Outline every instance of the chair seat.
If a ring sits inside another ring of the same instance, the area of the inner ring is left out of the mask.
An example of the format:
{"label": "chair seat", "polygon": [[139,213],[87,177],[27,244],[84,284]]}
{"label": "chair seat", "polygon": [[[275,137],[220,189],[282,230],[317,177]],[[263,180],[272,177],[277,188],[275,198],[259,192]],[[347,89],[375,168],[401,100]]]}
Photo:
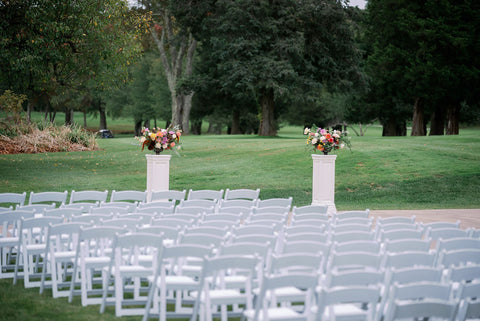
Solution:
{"label": "chair seat", "polygon": [[76,257],[76,252],[74,251],[63,251],[61,252],[55,252],[54,255],[56,259],[61,260],[70,260]]}
{"label": "chair seat", "polygon": [[110,262],[110,257],[102,256],[104,257],[88,257],[84,259],[85,265],[86,266],[89,268],[96,267],[96,266],[101,267],[103,267],[109,264]]}
{"label": "chair seat", "polygon": [[[165,277],[165,279],[167,286],[171,286],[177,288],[182,288],[189,289],[193,287],[199,286],[199,282],[192,278],[187,276],[182,275],[180,276],[173,275],[169,275]],[[159,289],[162,285],[161,282],[161,278],[157,278],[157,286]],[[153,281],[153,276],[149,276],[147,279],[151,282]]]}
{"label": "chair seat", "polygon": [[[297,318],[301,319],[305,318],[301,316],[301,314],[297,312],[290,308],[282,307],[278,308],[271,308],[267,310],[268,318],[268,319],[281,320],[296,320]],[[255,314],[255,310],[251,309],[253,310],[246,310],[243,315],[249,319],[253,319]],[[260,312],[259,315],[258,321],[260,321],[265,320],[265,319],[262,312]]]}
{"label": "chair seat", "polygon": [[1,238],[0,239],[0,245],[3,246],[13,245],[17,245],[19,241],[19,238],[17,237],[3,237]]}

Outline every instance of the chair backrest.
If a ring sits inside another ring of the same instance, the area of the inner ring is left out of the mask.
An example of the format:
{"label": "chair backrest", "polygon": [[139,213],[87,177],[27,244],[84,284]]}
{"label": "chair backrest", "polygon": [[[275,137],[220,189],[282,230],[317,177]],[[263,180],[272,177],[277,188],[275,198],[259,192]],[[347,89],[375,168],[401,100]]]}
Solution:
{"label": "chair backrest", "polygon": [[223,199],[219,201],[218,206],[219,208],[230,207],[242,207],[251,208],[255,206],[256,202],[255,200],[243,199],[235,199],[227,200]]}
{"label": "chair backrest", "polygon": [[417,223],[396,223],[388,224],[384,225],[380,223],[377,223],[375,227],[377,231],[377,233],[382,232],[384,232],[396,230],[424,230],[421,228],[421,224]]}
{"label": "chair backrest", "polygon": [[431,238],[432,240],[447,239],[463,237],[469,237],[469,230],[465,230],[458,228],[439,228],[437,229],[427,228],[425,233],[425,237]]}
{"label": "chair backrest", "polygon": [[196,226],[192,227],[186,227],[184,231],[185,234],[206,234],[218,236],[223,237],[225,237],[229,230],[229,228],[225,227],[204,226]]}
{"label": "chair backrest", "polygon": [[20,206],[22,205],[17,205],[15,209],[18,210],[24,210],[28,211],[32,210],[36,212],[37,213],[42,213],[44,210],[49,209],[55,209],[56,207],[55,203],[50,203],[52,204],[36,204],[26,205]]}
{"label": "chair backrest", "polygon": [[258,256],[263,262],[265,269],[269,267],[270,265],[271,254],[273,249],[269,242],[263,243],[241,242],[235,243],[223,243],[218,251],[218,255],[224,256],[225,255],[230,256],[235,255],[237,256],[254,255]]}
{"label": "chair backrest", "polygon": [[334,225],[330,225],[330,230],[335,232],[335,233],[356,232],[370,232],[371,230],[371,225],[365,224],[336,224]]}
{"label": "chair backrest", "polygon": [[102,202],[106,202],[108,194],[108,190],[102,191],[91,191],[93,190],[85,191],[78,191],[72,190],[70,195],[70,199],[69,203],[72,204],[78,202],[91,202],[93,203],[98,202],[98,203]]}
{"label": "chair backrest", "polygon": [[[30,219],[34,217],[34,211],[9,211],[0,213],[0,239],[6,240],[8,238],[14,238],[19,236],[18,232],[20,227],[20,223],[22,219]],[[1,242],[0,245],[4,245]]]}
{"label": "chair backrest", "polygon": [[208,207],[198,206],[182,206],[178,205],[175,209],[174,213],[194,214],[214,214],[215,212],[215,207],[213,206]]}
{"label": "chair backrest", "polygon": [[0,204],[9,204],[9,206],[14,205],[24,205],[25,203],[26,196],[26,192],[22,192],[24,193],[0,193]]}
{"label": "chair backrest", "polygon": [[225,192],[224,199],[227,200],[236,200],[240,199],[251,200],[256,201],[259,197],[260,190],[259,188],[255,189],[239,189],[231,190],[227,188]]}
{"label": "chair backrest", "polygon": [[181,228],[160,226],[144,226],[139,228],[138,227],[137,232],[142,233],[148,233],[158,235],[163,235],[164,240],[171,240],[174,244],[177,242],[179,234],[182,230]]}
{"label": "chair backrest", "polygon": [[340,225],[349,224],[362,224],[366,225],[373,226],[373,217],[354,217],[350,218],[346,217],[348,218],[339,219],[332,221],[332,225],[336,225],[336,226]]}
{"label": "chair backrest", "polygon": [[331,234],[331,240],[334,242],[343,243],[341,242],[362,241],[373,241],[375,238],[375,232],[373,231],[368,232],[364,231],[352,231],[339,233],[335,233],[334,230]]}
{"label": "chair backrest", "polygon": [[257,221],[261,221],[266,220],[264,221],[270,220],[273,222],[278,222],[282,224],[285,224],[287,220],[288,213],[266,213],[256,214],[254,213],[247,218],[248,222],[254,223]]}
{"label": "chair backrest", "polygon": [[435,265],[435,261],[436,257],[435,253],[424,252],[410,251],[405,252],[391,253],[387,252],[385,255],[385,259],[384,264],[385,268],[393,268],[398,269],[410,267],[414,267],[423,266],[432,267]]}
{"label": "chair backrest", "polygon": [[219,190],[194,190],[190,189],[188,193],[187,200],[214,200],[217,204],[219,200],[223,199],[224,190],[223,189]]}
{"label": "chair backrest", "polygon": [[429,252],[431,249],[431,241],[428,239],[411,239],[389,240],[387,239],[384,243],[384,251],[387,252],[396,253],[410,251],[425,252]]}
{"label": "chair backrest", "polygon": [[200,220],[204,217],[200,214],[199,214],[179,213],[176,213],[172,214],[167,214],[156,216],[156,219],[169,219],[184,220],[189,222],[193,220],[193,224],[197,224],[199,220]]}
{"label": "chair backrest", "polygon": [[326,227],[326,225],[309,225],[305,224],[307,225],[297,225],[293,226],[291,225],[286,227],[285,230],[285,234],[293,235],[302,233],[308,233],[327,234],[325,233]]}
{"label": "chair backrest", "polygon": [[257,208],[259,207],[254,207],[253,210],[252,215],[264,214],[269,213],[274,213],[281,214],[286,216],[288,215],[290,211],[290,207],[288,205],[286,206],[275,206],[263,207]]}
{"label": "chair backrest", "polygon": [[[410,267],[399,269],[386,269],[385,286],[386,290],[385,297],[388,298],[388,294],[390,287],[394,284],[406,284],[424,282],[433,282],[438,283],[442,282],[443,278],[443,269],[436,267],[417,266],[415,267]],[[387,301],[383,300],[384,304]]]}
{"label": "chair backrest", "polygon": [[159,191],[155,191],[155,190],[151,192],[151,198],[150,202],[163,201],[171,201],[175,204],[181,200],[184,200],[186,195],[186,190],[180,191],[175,190]]}
{"label": "chair backrest", "polygon": [[293,234],[289,231],[284,233],[284,242],[306,241],[310,241],[324,243],[328,243],[329,241],[329,234],[323,232],[319,233],[315,232],[293,233]]}
{"label": "chair backrest", "polygon": [[129,209],[131,208],[125,207],[106,206],[108,207],[94,207],[90,209],[89,213],[92,214],[103,214],[110,215],[108,214],[116,215],[132,213],[133,211]]}
{"label": "chair backrest", "polygon": [[296,207],[298,206],[293,206],[292,210],[292,214],[293,216],[297,215],[306,214],[312,214],[323,215],[327,216],[328,205],[305,205],[307,206]]}
{"label": "chair backrest", "polygon": [[341,212],[335,213],[332,217],[333,220],[339,220],[349,218],[368,218],[370,213],[369,209],[364,210],[366,211],[351,211]]}
{"label": "chair backrest", "polygon": [[382,286],[385,281],[385,269],[378,270],[346,271],[339,271],[336,269],[326,272],[325,280],[323,285],[328,288],[344,286],[368,286],[373,285],[378,286]]}
{"label": "chair backrest", "polygon": [[365,252],[377,254],[381,252],[381,243],[374,241],[352,241],[350,242],[344,242],[340,243],[334,242],[333,245],[333,250],[338,253],[351,252]]}
{"label": "chair backrest", "polygon": [[342,270],[352,270],[356,269],[360,270],[369,269],[378,270],[381,268],[383,255],[365,252],[351,252],[337,253],[333,251],[332,252],[329,257],[326,268],[327,271],[332,270],[336,268],[341,271]]}
{"label": "chair backrest", "polygon": [[201,233],[192,233],[188,234],[183,231],[180,233],[178,243],[181,244],[193,244],[202,245],[208,247],[212,247],[218,248],[225,241],[225,237],[216,235]]}
{"label": "chair backrest", "polygon": [[53,202],[57,203],[57,207],[66,204],[68,195],[68,191],[60,192],[42,192],[36,193],[32,191],[31,193],[30,191],[29,201],[28,205],[31,205],[37,203],[42,203],[46,202],[50,203]]}
{"label": "chair backrest", "polygon": [[174,212],[174,207],[173,205],[165,207],[159,206],[153,207],[155,206],[148,207],[144,207],[138,208],[137,206],[136,213],[148,213],[160,215],[165,214],[173,214]]}
{"label": "chair backrest", "polygon": [[131,212],[135,212],[137,208],[137,201],[130,202],[128,201],[118,201],[114,202],[107,202],[109,203],[101,202],[99,205],[100,208],[123,208],[128,211]]}
{"label": "chair backrest", "polygon": [[259,225],[251,224],[253,225],[247,225],[237,226],[233,228],[232,233],[233,234],[237,236],[247,235],[251,234],[262,235],[274,235],[276,228],[273,224],[269,226]]}
{"label": "chair backrest", "polygon": [[312,219],[313,218],[306,219],[302,219],[298,220],[294,217],[292,217],[292,218],[289,225],[291,227],[300,226],[306,226],[306,225],[314,227],[315,226],[329,225],[329,220],[320,217]]}
{"label": "chair backrest", "polygon": [[[446,280],[449,280],[455,282],[459,282],[464,281],[469,282],[476,281],[476,282],[480,281],[480,265],[476,264],[474,265],[454,266],[450,266],[447,270]],[[438,267],[441,268],[443,267]]]}
{"label": "chair backrest", "polygon": [[329,314],[334,319],[337,310],[332,308],[335,306],[346,304],[350,305],[356,303],[361,304],[362,308],[358,313],[362,314],[361,318],[367,321],[373,321],[376,319],[377,311],[377,307],[380,297],[380,290],[378,286],[342,286],[338,287],[326,288],[322,287],[318,294],[318,307],[316,315],[316,320],[325,320],[324,314]]}
{"label": "chair backrest", "polygon": [[70,221],[74,215],[80,215],[84,212],[82,208],[55,208],[53,209],[45,209],[43,212],[43,216],[63,216],[66,221]]}
{"label": "chair backrest", "polygon": [[385,316],[385,321],[390,321],[402,319],[414,319],[431,318],[447,320],[453,320],[457,310],[458,302],[454,301],[433,300],[413,301],[405,301],[397,300],[392,305],[391,313]]}
{"label": "chair backrest", "polygon": [[292,205],[293,198],[291,197],[287,197],[289,198],[273,198],[261,200],[258,200],[257,204],[256,205],[257,208],[268,207],[287,207],[290,209]]}
{"label": "chair backrest", "polygon": [[183,228],[188,226],[192,226],[195,222],[192,220],[188,220],[172,218],[164,218],[160,217],[160,218],[152,220],[152,226],[162,226],[180,228],[184,229]]}
{"label": "chair backrest", "polygon": [[111,196],[110,198],[110,202],[126,201],[135,202],[146,202],[147,197],[147,193],[146,191],[142,191],[130,190],[120,191],[112,190]]}
{"label": "chair backrest", "polygon": [[411,223],[411,224],[415,223],[416,217],[415,215],[408,217],[404,216],[400,216],[384,217],[386,218],[381,217],[377,217],[376,220],[376,224],[382,224],[383,226],[391,224],[406,223]]}
{"label": "chair backrest", "polygon": [[152,220],[156,218],[154,214],[142,213],[129,213],[127,214],[121,214],[116,217],[119,219],[133,219],[137,220],[137,223],[138,227],[144,226],[146,225],[150,225]]}
{"label": "chair backrest", "polygon": [[466,249],[464,250],[442,251],[439,255],[437,264],[446,268],[453,266],[457,266],[471,264],[475,264],[480,265],[480,249]]}
{"label": "chair backrest", "polygon": [[241,215],[232,213],[217,213],[215,214],[208,214],[203,216],[202,218],[202,222],[215,221],[217,220],[230,221],[233,223],[235,223],[243,218]]}
{"label": "chair backrest", "polygon": [[330,250],[330,243],[326,243],[309,241],[293,241],[291,242],[285,242],[280,250],[282,254],[303,253],[317,254],[319,253],[326,258],[329,254]]}
{"label": "chair backrest", "polygon": [[[314,296],[315,287],[318,282],[318,275],[313,273],[293,273],[286,275],[266,275],[262,278],[262,282],[260,290],[251,319],[256,320],[269,320],[269,312],[272,312],[278,309],[278,314],[282,316],[282,307],[278,308],[277,305],[278,300],[283,299],[289,299],[288,296],[276,298],[272,297],[276,289],[292,287],[305,290],[305,293],[302,311],[297,311],[295,320],[307,320],[310,315],[311,307]],[[298,305],[295,307],[299,308],[302,307]]]}
{"label": "chair backrest", "polygon": [[190,199],[186,200],[181,200],[179,205],[177,205],[176,210],[178,212],[178,208],[197,207],[205,208],[208,209],[212,207],[214,208],[217,206],[217,202],[215,200],[203,199]]}
{"label": "chair backrest", "polygon": [[470,249],[480,249],[480,239],[473,238],[469,237],[465,238],[466,237],[460,237],[462,238],[441,239],[437,241],[436,245],[436,249],[438,253],[440,253],[444,250],[449,251],[455,250]]}
{"label": "chair backrest", "polygon": [[248,207],[234,206],[228,207],[220,207],[217,209],[217,213],[219,214],[226,213],[235,214],[239,215],[244,219],[251,215],[251,214],[253,211],[253,207],[247,208]]}
{"label": "chair backrest", "polygon": [[114,215],[112,214],[83,214],[81,215],[73,215],[71,219],[72,222],[90,222],[94,224],[95,225],[100,225],[102,220],[108,220],[113,219]]}
{"label": "chair backrest", "polygon": [[[388,241],[386,240],[394,241],[392,240],[411,239],[421,239],[423,238],[423,234],[422,230],[406,229],[398,229],[400,230],[382,231],[381,229],[378,235],[378,241],[383,242]],[[424,237],[427,238],[428,240],[428,237]]]}
{"label": "chair backrest", "polygon": [[290,253],[286,254],[273,254],[271,258],[270,265],[269,273],[272,275],[281,274],[288,274],[297,272],[304,273],[317,273],[319,274],[323,272],[323,268],[324,256],[318,253]]}
{"label": "chair backrest", "polygon": [[460,221],[458,220],[454,222],[436,222],[426,223],[422,223],[422,227],[425,229],[426,229],[430,228],[434,230],[436,229],[451,228],[456,229],[460,228]]}
{"label": "chair backrest", "polygon": [[143,224],[137,219],[135,218],[112,218],[114,219],[103,220],[99,223],[103,226],[109,226],[118,227],[126,229],[131,232],[135,232],[137,228]]}
{"label": "chair backrest", "polygon": [[292,215],[291,220],[300,223],[305,220],[308,221],[312,220],[321,221],[325,223],[323,224],[329,224],[330,220],[329,216],[323,214],[311,213],[293,214],[292,212]]}

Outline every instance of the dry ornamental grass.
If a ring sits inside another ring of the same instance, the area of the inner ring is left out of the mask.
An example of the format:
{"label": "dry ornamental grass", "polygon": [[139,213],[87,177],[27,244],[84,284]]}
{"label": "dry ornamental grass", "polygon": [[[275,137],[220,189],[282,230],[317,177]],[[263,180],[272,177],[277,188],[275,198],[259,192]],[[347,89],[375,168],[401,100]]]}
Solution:
{"label": "dry ornamental grass", "polygon": [[97,150],[98,148],[94,135],[85,131],[69,127],[64,126],[60,127],[48,127],[42,130],[34,128],[28,133],[13,137],[9,137],[4,135],[0,135],[0,154],[13,154],[26,153],[30,154],[35,153],[56,152]]}

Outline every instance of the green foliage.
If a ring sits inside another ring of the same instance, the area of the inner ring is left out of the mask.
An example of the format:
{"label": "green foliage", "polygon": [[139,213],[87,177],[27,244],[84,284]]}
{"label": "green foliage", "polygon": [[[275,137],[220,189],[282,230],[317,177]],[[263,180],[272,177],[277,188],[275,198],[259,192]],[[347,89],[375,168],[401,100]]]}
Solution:
{"label": "green foliage", "polygon": [[20,94],[16,94],[10,90],[5,90],[1,96],[0,94],[0,111],[5,116],[0,119],[0,135],[14,136],[25,131],[24,121],[22,113],[23,111],[22,103],[27,100],[26,95]]}

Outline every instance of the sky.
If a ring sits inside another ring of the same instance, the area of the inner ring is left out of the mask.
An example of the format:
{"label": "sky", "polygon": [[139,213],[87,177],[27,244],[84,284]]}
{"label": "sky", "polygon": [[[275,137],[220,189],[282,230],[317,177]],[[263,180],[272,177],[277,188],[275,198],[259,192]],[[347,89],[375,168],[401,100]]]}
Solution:
{"label": "sky", "polygon": [[366,4],[366,0],[350,0],[349,2],[350,6],[356,6],[360,8],[360,9],[364,9]]}

